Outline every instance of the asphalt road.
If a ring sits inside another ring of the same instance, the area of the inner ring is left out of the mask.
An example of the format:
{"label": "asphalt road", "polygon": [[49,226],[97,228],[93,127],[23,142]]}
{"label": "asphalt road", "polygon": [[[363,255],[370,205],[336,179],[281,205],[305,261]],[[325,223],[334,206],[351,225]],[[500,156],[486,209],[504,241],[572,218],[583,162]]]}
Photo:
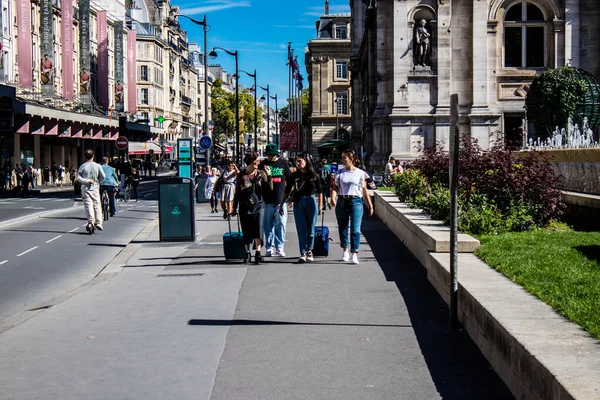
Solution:
{"label": "asphalt road", "polygon": [[[15,199],[0,202],[4,227],[0,229],[0,322],[17,313],[37,307],[51,299],[90,281],[96,275],[150,222],[157,217],[156,182],[150,182],[142,187],[140,202],[117,202],[117,215],[105,223],[103,231],[90,236],[85,229],[86,220],[82,204],[71,196],[65,198]],[[7,218],[17,218],[29,214],[33,217],[26,221],[7,225]],[[39,216],[44,210],[49,210],[65,207],[62,212]],[[44,207],[43,211],[35,208]]]}

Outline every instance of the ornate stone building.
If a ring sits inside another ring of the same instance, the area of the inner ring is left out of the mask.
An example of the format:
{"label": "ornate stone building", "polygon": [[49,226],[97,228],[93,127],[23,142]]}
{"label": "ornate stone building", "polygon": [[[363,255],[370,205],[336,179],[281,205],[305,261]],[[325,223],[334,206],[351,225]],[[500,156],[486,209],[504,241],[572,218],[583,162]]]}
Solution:
{"label": "ornate stone building", "polygon": [[[364,131],[365,143],[369,163],[374,167],[382,165],[390,154],[405,160],[418,155],[418,145],[432,146],[439,141],[448,142],[450,95],[456,92],[459,97],[460,131],[476,138],[483,147],[489,146],[499,133],[509,136],[514,134],[525,118],[524,101],[533,77],[544,70],[569,64],[588,71],[598,78],[600,74],[598,42],[600,12],[596,0],[352,0],[352,54],[351,58],[352,88],[356,100],[352,104],[352,125],[354,133]],[[357,149],[361,138],[358,133],[354,138]]]}
{"label": "ornate stone building", "polygon": [[317,38],[308,41],[308,49],[305,56],[310,97],[309,104],[311,111],[310,121],[312,133],[309,137],[308,149],[314,154],[326,155],[332,152],[337,153],[344,147],[349,147],[351,136],[351,114],[352,92],[350,86],[350,74],[349,69],[351,42],[350,13],[329,14],[326,1],[325,12],[316,23]]}

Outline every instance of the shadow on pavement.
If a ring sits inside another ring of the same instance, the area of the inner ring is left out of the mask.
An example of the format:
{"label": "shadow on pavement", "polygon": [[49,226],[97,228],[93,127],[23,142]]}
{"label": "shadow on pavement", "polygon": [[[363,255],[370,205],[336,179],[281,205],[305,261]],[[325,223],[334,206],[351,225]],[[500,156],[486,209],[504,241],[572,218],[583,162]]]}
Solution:
{"label": "shadow on pavement", "polygon": [[449,312],[448,307],[428,281],[425,270],[396,236],[379,219],[370,218],[363,221],[362,230],[387,280],[395,283],[404,299],[421,350],[437,389],[443,399],[510,399],[514,398],[508,389],[492,368],[465,331],[453,331],[449,329]]}
{"label": "shadow on pavement", "polygon": [[407,328],[412,328],[412,325],[392,325],[370,324],[358,324],[350,323],[346,324],[340,323],[322,323],[304,322],[282,321],[251,320],[240,319],[234,320],[208,319],[191,319],[188,323],[188,325],[195,326],[253,326],[280,325],[294,325],[317,326],[357,326],[380,327]]}
{"label": "shadow on pavement", "polygon": [[101,243],[89,243],[86,245],[90,246],[109,247],[124,248],[128,245],[124,244],[119,244]]}

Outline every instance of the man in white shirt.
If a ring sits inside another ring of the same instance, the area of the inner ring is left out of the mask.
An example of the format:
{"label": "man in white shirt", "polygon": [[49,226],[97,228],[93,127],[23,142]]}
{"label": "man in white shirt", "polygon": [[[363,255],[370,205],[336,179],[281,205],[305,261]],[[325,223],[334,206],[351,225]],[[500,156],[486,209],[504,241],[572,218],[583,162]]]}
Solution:
{"label": "man in white shirt", "polygon": [[106,178],[101,166],[94,161],[94,153],[91,149],[85,151],[85,157],[87,161],[82,164],[78,171],[77,179],[81,186],[81,193],[88,222],[88,231],[93,226],[100,231],[103,230],[102,223],[103,223],[99,189],[100,185]]}
{"label": "man in white shirt", "polygon": [[389,179],[394,170],[395,166],[395,159],[394,157],[390,157],[388,162],[385,167],[384,174],[385,177]]}

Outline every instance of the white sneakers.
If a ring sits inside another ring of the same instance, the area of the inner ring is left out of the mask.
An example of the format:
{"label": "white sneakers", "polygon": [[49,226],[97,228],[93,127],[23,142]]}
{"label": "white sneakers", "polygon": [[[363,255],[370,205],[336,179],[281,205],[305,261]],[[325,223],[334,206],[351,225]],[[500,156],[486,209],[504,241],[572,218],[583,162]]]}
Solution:
{"label": "white sneakers", "polygon": [[309,262],[313,262],[314,260],[314,259],[312,251],[309,251],[306,256],[306,260]]}
{"label": "white sneakers", "polygon": [[278,250],[274,252],[274,256],[281,257],[285,257],[286,255],[284,250]]}
{"label": "white sneakers", "polygon": [[306,263],[307,259],[307,258],[306,254],[302,254],[300,258],[299,256],[298,263]]}
{"label": "white sneakers", "polygon": [[344,250],[342,255],[341,260],[343,262],[349,262],[349,261],[353,264],[359,264],[358,257],[357,253],[351,253],[347,250]]}
{"label": "white sneakers", "polygon": [[346,262],[350,261],[350,254],[348,250],[344,250],[343,253],[341,260],[342,262]]}

